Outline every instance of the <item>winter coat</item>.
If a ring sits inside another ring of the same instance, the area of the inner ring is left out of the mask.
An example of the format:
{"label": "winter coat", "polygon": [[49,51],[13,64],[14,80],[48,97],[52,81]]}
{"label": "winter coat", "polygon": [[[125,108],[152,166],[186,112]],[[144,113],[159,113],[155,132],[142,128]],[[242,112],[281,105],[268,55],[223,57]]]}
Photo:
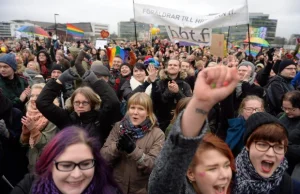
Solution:
{"label": "winter coat", "polygon": [[282,104],[282,99],[284,94],[290,91],[291,91],[295,90],[294,86],[291,84],[291,80],[293,79],[288,79],[283,77],[279,75],[275,75],[270,81],[266,87],[267,102],[269,106],[269,108],[268,112],[276,116],[277,115],[281,112],[282,112],[281,108]]}
{"label": "winter coat", "polygon": [[41,131],[41,136],[34,146],[33,148],[30,148],[29,144],[25,143],[22,142],[22,139],[20,139],[20,141],[21,145],[29,147],[28,152],[27,154],[29,163],[28,168],[30,172],[34,172],[36,163],[43,150],[43,149],[48,142],[53,138],[59,129],[53,124],[54,123],[49,122],[46,127],[42,130]]}
{"label": "winter coat", "polygon": [[123,98],[127,101],[128,101],[130,97],[136,93],[141,92],[145,92],[149,95],[150,95],[152,87],[151,83],[147,82],[149,81],[144,81],[144,83],[143,84],[139,82],[132,76],[130,80],[126,81],[122,86],[120,90],[120,91],[122,94]]}
{"label": "winter coat", "polygon": [[[157,127],[153,127],[144,137],[137,140],[135,149],[132,153],[128,154],[127,153],[118,151],[116,146],[120,135],[120,122],[115,124],[115,125],[101,150],[101,154],[104,159],[111,164],[114,170],[114,177],[116,181],[119,185],[125,194],[147,194],[148,182],[149,176],[154,166],[154,163],[162,148],[165,140],[165,136],[161,129]],[[142,161],[138,161],[143,157],[144,154],[144,158]]]}
{"label": "winter coat", "polygon": [[168,126],[172,117],[171,111],[175,109],[178,101],[184,97],[188,97],[192,96],[192,92],[190,87],[189,84],[184,81],[186,77],[186,73],[180,73],[176,79],[174,81],[178,84],[179,88],[179,92],[177,93],[171,93],[168,88],[168,82],[172,80],[165,74],[164,70],[163,69],[160,73],[160,80],[152,83],[152,87],[151,96],[153,102],[153,106],[160,125],[160,128],[164,131]]}
{"label": "winter coat", "polygon": [[225,142],[226,142],[232,151],[235,157],[236,156],[240,153],[240,152],[244,146],[243,138],[245,129],[245,124],[246,122],[244,118],[242,117],[237,117],[239,118],[229,119],[228,121],[229,127],[227,131],[227,134]]}
{"label": "winter coat", "polygon": [[23,71],[23,76],[27,78],[29,85],[31,86],[35,84],[41,83],[45,83],[45,80],[42,75],[41,75],[37,72],[33,70],[26,68],[24,72]]}
{"label": "winter coat", "polygon": [[149,188],[148,190],[149,194],[196,194],[194,189],[187,179],[186,173],[198,147],[198,146],[207,130],[207,125],[204,126],[200,133],[197,137],[189,138],[184,137],[182,133],[181,126],[181,119],[182,113],[178,117],[172,128],[168,137],[160,154],[156,160],[155,166],[150,176],[149,181]]}
{"label": "winter coat", "polygon": [[1,76],[0,77],[0,88],[2,89],[3,95],[7,97],[12,102],[13,106],[13,107],[23,110],[25,103],[20,100],[20,96],[25,89],[26,88],[28,87],[28,83],[26,79],[15,74],[13,79],[11,80],[8,79]]}
{"label": "winter coat", "polygon": [[289,165],[289,167],[287,171],[290,175],[293,171],[295,166],[299,163],[300,163],[300,119],[299,117],[295,118],[288,118],[285,113],[279,119],[285,126],[287,128],[288,132],[288,138],[289,142],[288,149],[286,155]]}
{"label": "winter coat", "polygon": [[115,93],[111,87],[103,80],[99,80],[91,86],[94,90],[100,97],[102,101],[102,106],[100,110],[92,110],[87,112],[81,113],[79,117],[76,112],[63,109],[53,104],[53,100],[59,95],[61,90],[63,86],[59,84],[52,78],[46,85],[43,89],[36,102],[37,108],[48,120],[56,125],[60,129],[64,128],[71,125],[76,125],[86,129],[90,136],[97,137],[99,138],[102,144],[109,133],[111,129],[113,124],[118,120],[120,120],[120,115],[119,111],[120,105],[119,101]]}

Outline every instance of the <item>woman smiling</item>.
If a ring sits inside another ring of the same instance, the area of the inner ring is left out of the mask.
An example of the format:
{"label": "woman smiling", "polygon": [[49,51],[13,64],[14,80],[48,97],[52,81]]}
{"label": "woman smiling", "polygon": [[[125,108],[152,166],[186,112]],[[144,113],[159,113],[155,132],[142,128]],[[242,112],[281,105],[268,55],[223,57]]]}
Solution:
{"label": "woman smiling", "polygon": [[124,118],[120,122],[116,123],[102,149],[101,150],[101,155],[113,166],[115,179],[125,194],[147,194],[148,179],[154,165],[155,160],[163,146],[165,136],[161,129],[158,128],[157,121],[153,111],[151,98],[146,93],[136,93],[129,99],[127,112]]}

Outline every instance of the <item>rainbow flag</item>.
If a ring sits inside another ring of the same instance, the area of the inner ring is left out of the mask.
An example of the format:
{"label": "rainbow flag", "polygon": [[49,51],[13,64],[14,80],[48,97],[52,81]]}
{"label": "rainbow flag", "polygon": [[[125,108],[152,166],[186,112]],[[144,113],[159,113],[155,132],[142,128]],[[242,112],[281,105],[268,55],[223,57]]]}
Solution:
{"label": "rainbow flag", "polygon": [[300,58],[300,48],[298,52],[296,55],[299,60]]}
{"label": "rainbow flag", "polygon": [[253,57],[256,57],[259,52],[260,52],[261,48],[258,46],[254,46],[250,45],[250,51],[249,53],[249,49],[245,50],[246,54],[249,55],[251,54]]}
{"label": "rainbow flag", "polygon": [[67,28],[67,34],[69,34],[73,36],[79,37],[83,37],[84,35],[84,31],[81,29],[71,24],[66,24]]}
{"label": "rainbow flag", "polygon": [[117,46],[113,48],[107,48],[107,54],[109,62],[110,67],[112,67],[113,62],[113,58],[116,56],[120,56],[123,60],[123,61],[127,61],[124,59],[128,58],[129,54],[129,51],[127,51],[123,49],[118,46]]}

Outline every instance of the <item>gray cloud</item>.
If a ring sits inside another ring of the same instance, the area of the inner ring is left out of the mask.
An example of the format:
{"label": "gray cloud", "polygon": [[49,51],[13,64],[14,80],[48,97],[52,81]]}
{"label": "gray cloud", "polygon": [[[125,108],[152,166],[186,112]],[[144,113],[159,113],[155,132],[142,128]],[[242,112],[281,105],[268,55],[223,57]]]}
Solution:
{"label": "gray cloud", "polygon": [[[5,21],[16,19],[26,19],[50,22],[54,22],[54,13],[58,13],[57,22],[65,23],[68,22],[95,22],[109,24],[111,32],[117,32],[117,23],[120,21],[126,21],[133,17],[133,4],[132,0],[75,0],[71,1],[63,0],[11,0],[1,2],[0,13],[0,20]],[[262,12],[266,14],[270,14],[270,19],[278,19],[277,36],[283,36],[287,38],[292,34],[300,33],[300,14],[299,10],[300,4],[300,0],[288,0],[284,1],[280,0],[248,0],[249,10],[251,12]],[[241,2],[245,2],[245,0],[187,0],[183,1],[175,0],[135,0],[136,3],[148,4],[176,9],[180,9],[184,8],[185,11],[189,10],[200,14],[215,13],[223,9],[228,9],[234,5]]]}

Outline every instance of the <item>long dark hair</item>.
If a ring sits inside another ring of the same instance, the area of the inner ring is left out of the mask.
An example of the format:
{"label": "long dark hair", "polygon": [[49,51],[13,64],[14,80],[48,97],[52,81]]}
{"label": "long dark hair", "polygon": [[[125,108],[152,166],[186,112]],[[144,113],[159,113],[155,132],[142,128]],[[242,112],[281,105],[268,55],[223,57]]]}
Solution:
{"label": "long dark hair", "polygon": [[45,147],[36,165],[36,174],[38,178],[36,183],[33,188],[33,193],[44,193],[40,191],[49,190],[50,185],[48,181],[52,179],[52,174],[53,162],[56,158],[60,156],[68,146],[79,143],[83,143],[87,145],[91,150],[95,160],[95,171],[93,179],[91,183],[95,183],[93,193],[102,194],[115,194],[112,189],[113,188],[120,190],[113,178],[111,171],[104,160],[100,154],[100,144],[95,138],[89,137],[86,131],[80,128],[73,126],[64,129],[55,136]]}

